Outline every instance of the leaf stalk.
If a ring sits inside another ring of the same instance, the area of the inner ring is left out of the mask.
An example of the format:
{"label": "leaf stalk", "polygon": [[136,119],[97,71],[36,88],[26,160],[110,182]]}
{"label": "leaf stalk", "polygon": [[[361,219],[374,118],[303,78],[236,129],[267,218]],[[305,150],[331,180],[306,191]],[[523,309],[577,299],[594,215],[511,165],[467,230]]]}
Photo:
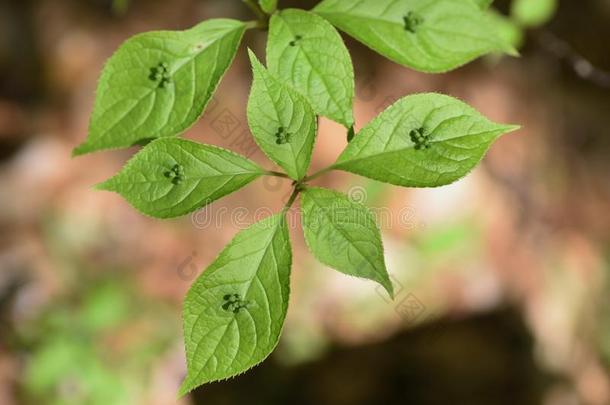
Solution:
{"label": "leaf stalk", "polygon": [[248,28],[258,28],[262,30],[268,29],[269,23],[269,15],[264,12],[256,0],[242,0],[243,3],[254,13],[258,20],[259,21],[248,23]]}
{"label": "leaf stalk", "polygon": [[326,173],[335,169],[335,165],[331,165],[311,175],[304,178],[301,182],[304,183],[315,179],[321,176]]}

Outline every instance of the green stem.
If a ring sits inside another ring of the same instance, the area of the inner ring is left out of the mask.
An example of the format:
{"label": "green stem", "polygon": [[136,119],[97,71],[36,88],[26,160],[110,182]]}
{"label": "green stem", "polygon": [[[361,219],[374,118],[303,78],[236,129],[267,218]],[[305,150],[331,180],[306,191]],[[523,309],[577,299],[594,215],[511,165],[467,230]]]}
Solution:
{"label": "green stem", "polygon": [[326,173],[335,169],[335,165],[331,165],[309,176],[305,177],[302,181],[302,183],[304,183],[312,180]]}
{"label": "green stem", "polygon": [[293,191],[288,201],[285,205],[282,211],[284,213],[288,211],[291,207],[300,193],[301,189],[299,185],[297,185],[293,190]]}
{"label": "green stem", "polygon": [[242,0],[243,3],[255,14],[258,19],[255,26],[252,27],[249,22],[248,27],[249,28],[254,28],[267,29],[269,24],[269,17],[261,8],[257,1],[253,0]]}

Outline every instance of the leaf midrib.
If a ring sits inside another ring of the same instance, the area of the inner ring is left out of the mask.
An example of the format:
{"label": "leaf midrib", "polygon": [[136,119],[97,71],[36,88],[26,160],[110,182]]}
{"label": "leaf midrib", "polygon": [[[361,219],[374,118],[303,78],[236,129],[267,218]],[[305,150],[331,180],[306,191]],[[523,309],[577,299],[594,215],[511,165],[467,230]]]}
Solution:
{"label": "leaf midrib", "polygon": [[[328,84],[326,76],[320,72],[312,62],[309,55],[302,47],[298,47],[297,52],[302,54],[311,68],[321,80],[324,86],[332,101],[333,102],[345,121],[349,121],[345,119],[344,112],[341,104]],[[279,13],[279,17],[287,28],[291,35],[294,36],[295,34],[290,25]]]}
{"label": "leaf midrib", "polygon": [[354,244],[351,238],[347,235],[343,229],[337,227],[328,214],[323,206],[319,204],[315,197],[311,193],[307,193],[307,195],[317,207],[321,210],[328,221],[333,227],[336,230],[345,238],[368,263],[375,270],[372,274],[375,279],[377,279],[377,275],[375,271],[377,271],[377,266],[372,263],[369,259],[367,255],[362,253],[355,243]]}
{"label": "leaf midrib", "polygon": [[[211,41],[202,49],[186,57],[178,58],[175,65],[171,67],[178,66],[170,71],[172,75],[173,75],[179,72],[185,66],[197,59],[202,54],[207,51],[213,46],[218,44],[218,42],[222,41],[230,35],[240,29],[244,30],[244,25],[242,24],[226,31],[222,34],[218,35],[215,39]],[[157,88],[155,87],[150,87],[147,91],[142,93],[139,97],[134,98],[136,101],[135,105],[131,106],[123,116],[119,119],[109,128],[103,131],[100,135],[100,140],[95,143],[100,144],[102,138],[109,136],[111,129],[123,121],[123,119],[131,113],[132,110],[138,106],[140,102],[156,92]],[[106,109],[101,114],[105,114],[108,109]],[[190,44],[188,40],[183,43]],[[162,127],[161,128],[167,125],[167,121]],[[174,40],[181,41],[179,38]],[[171,111],[167,118],[168,121]],[[159,133],[159,129],[155,131]],[[167,52],[167,49],[162,51]],[[186,115],[188,117],[188,110]]]}
{"label": "leaf midrib", "polygon": [[[279,227],[282,223],[283,219],[280,219],[277,223],[269,239],[263,248],[260,249],[261,254],[252,277],[247,281],[246,292],[243,297],[248,297],[251,288],[254,281],[257,277],[262,266],[262,262],[274,240],[278,231]],[[211,359],[216,355],[216,352],[226,333],[230,326],[236,321],[236,317],[234,317],[224,326],[225,330],[223,332],[210,356],[204,364],[193,378],[198,380]],[[195,329],[195,325],[204,314],[200,314],[193,322],[190,338],[190,341],[194,341],[193,336]],[[209,274],[212,274],[227,266],[225,265],[216,268]],[[195,345],[193,353],[196,353],[200,344],[200,343]],[[276,268],[278,263],[275,260]],[[210,381],[212,379],[206,379],[206,381]],[[219,328],[223,328],[222,324]],[[281,289],[280,294],[281,296]]]}
{"label": "leaf midrib", "polygon": [[[357,162],[368,159],[373,158],[378,158],[384,155],[389,154],[398,153],[414,149],[415,145],[405,145],[405,147],[400,148],[393,150],[385,150],[381,152],[368,155],[356,158],[351,159],[341,160],[341,155],[338,161],[332,166],[335,168],[339,168],[345,164]],[[457,140],[468,137],[485,135],[492,133],[497,133],[496,137],[502,134],[503,129],[498,129],[496,130],[492,130],[471,134],[467,134],[451,138],[447,138],[442,140],[436,140],[438,141],[431,140],[429,144],[441,144],[447,141]]]}
{"label": "leaf midrib", "polygon": [[[258,172],[247,172],[231,174],[223,174],[204,176],[198,177],[200,176],[185,177],[183,181],[200,181],[205,179],[216,178],[229,177],[233,177],[249,175],[262,175],[262,172],[256,171]],[[148,181],[119,181],[118,178],[114,184],[119,185],[151,184],[167,183],[168,179],[165,178],[161,179],[155,179]]]}

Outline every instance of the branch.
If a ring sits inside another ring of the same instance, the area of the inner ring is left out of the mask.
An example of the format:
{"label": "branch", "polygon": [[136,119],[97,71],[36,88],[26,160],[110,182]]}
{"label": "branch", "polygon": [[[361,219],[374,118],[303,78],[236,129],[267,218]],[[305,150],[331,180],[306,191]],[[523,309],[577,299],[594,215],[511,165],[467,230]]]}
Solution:
{"label": "branch", "polygon": [[293,191],[288,201],[285,205],[282,211],[282,212],[286,212],[290,209],[297,197],[301,190],[301,187],[297,184],[293,190]]}
{"label": "branch", "polygon": [[331,165],[311,175],[304,178],[301,182],[302,183],[304,183],[312,180],[326,173],[335,169],[335,165]]}
{"label": "branch", "polygon": [[257,28],[264,29],[268,28],[269,22],[269,16],[264,12],[256,0],[242,0],[243,3],[255,14],[258,19]]}
{"label": "branch", "polygon": [[584,80],[591,82],[603,88],[610,88],[610,73],[602,70],[596,67],[588,60],[578,53],[572,46],[562,39],[559,38],[549,31],[543,31],[536,36],[536,41],[541,47],[559,59],[566,61],[577,76]]}

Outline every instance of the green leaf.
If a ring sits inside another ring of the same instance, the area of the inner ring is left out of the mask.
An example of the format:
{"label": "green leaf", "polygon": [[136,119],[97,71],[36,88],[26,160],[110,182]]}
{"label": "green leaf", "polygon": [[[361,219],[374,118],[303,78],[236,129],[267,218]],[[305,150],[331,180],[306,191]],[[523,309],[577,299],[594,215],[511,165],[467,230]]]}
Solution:
{"label": "green leaf", "polygon": [[197,280],[187,294],[183,310],[185,343],[188,368],[188,374],[180,390],[181,396],[204,383],[228,378],[244,372],[264,360],[272,351],[278,342],[287,310],[289,293],[289,280],[292,257],[287,224],[283,214],[278,214],[253,225],[239,233]]}
{"label": "green leaf", "polygon": [[201,144],[177,138],[164,138],[153,141],[146,146],[130,160],[120,173],[98,186],[99,189],[118,192],[133,206],[144,214],[159,218],[173,218],[193,211],[241,188],[262,175],[265,171],[253,162],[235,153],[218,147]]}
{"label": "green leaf", "polygon": [[521,48],[524,42],[524,30],[514,20],[501,14],[495,10],[489,9],[488,14],[497,29],[498,33],[503,39],[507,43],[511,44],[516,49]]}
{"label": "green leaf", "polygon": [[481,9],[485,10],[489,8],[493,2],[495,0],[474,0],[474,1]]}
{"label": "green leaf", "polygon": [[277,8],[277,6],[278,0],[259,0],[259,4],[262,10],[266,13],[271,14],[275,12]]}
{"label": "green leaf", "polygon": [[360,131],[348,145],[335,164],[335,168],[392,184],[409,187],[434,187],[449,184],[463,177],[479,163],[490,146],[500,135],[514,130],[519,127],[492,123],[466,104],[454,98],[439,94],[429,93],[409,96],[401,99],[387,109]]}
{"label": "green leaf", "polygon": [[511,5],[511,14],[512,18],[525,27],[538,27],[548,22],[555,14],[557,7],[557,0],[514,0]]}
{"label": "green leaf", "polygon": [[309,166],[316,135],[317,122],[315,114],[306,99],[295,90],[282,82],[268,72],[251,51],[249,51],[253,70],[254,79],[247,107],[247,114],[249,125],[255,140],[259,146],[270,159],[285,169],[287,174],[297,181],[304,177]]}
{"label": "green leaf", "polygon": [[374,218],[370,210],[361,204],[351,201],[346,195],[331,190],[320,188],[308,188],[303,192],[301,206],[303,228],[306,242],[313,255],[322,263],[343,273],[376,281],[386,289],[390,296],[393,296],[393,288],[386,269],[381,238]]}
{"label": "green leaf", "polygon": [[395,62],[420,71],[435,73],[448,71],[465,64],[485,54],[496,51],[514,52],[510,46],[502,42],[491,22],[477,5],[471,1],[455,0],[325,0],[313,10],[334,25],[374,50]]}
{"label": "green leaf", "polygon": [[139,34],[126,41],[107,62],[99,82],[87,140],[73,151],[75,156],[99,150],[132,146],[156,138],[176,135],[187,129],[200,117],[223,75],[233,60],[246,27],[243,22],[227,19],[214,19],[202,23],[186,31],[161,31]]}
{"label": "green leaf", "polygon": [[269,71],[277,77],[285,80],[307,98],[317,114],[327,117],[349,128],[353,123],[354,74],[350,56],[340,35],[330,23],[315,14],[304,10],[290,9],[279,12],[271,18],[267,50],[267,60]]}

